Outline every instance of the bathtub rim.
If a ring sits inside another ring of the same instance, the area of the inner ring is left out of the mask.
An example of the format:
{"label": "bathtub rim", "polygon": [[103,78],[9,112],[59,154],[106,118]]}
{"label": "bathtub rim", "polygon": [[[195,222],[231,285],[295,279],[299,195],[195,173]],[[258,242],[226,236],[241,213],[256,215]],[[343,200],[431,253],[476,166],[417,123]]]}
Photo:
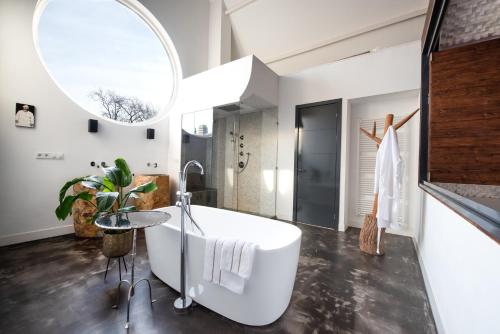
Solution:
{"label": "bathtub rim", "polygon": [[[257,246],[257,250],[263,252],[270,252],[277,251],[281,249],[285,248],[293,244],[302,238],[302,230],[296,226],[291,223],[285,222],[286,221],[275,220],[256,215],[230,210],[220,208],[216,208],[198,205],[190,205],[193,207],[198,207],[204,210],[222,210],[222,211],[237,215],[244,215],[269,220],[275,224],[285,224],[289,228],[296,232],[296,235],[285,243],[277,247],[263,247],[256,242]],[[186,234],[191,237],[194,237],[207,240],[207,236],[202,236],[199,232],[195,232],[186,229]],[[156,226],[161,226],[172,229],[180,233],[180,226],[177,226],[170,223],[169,221]],[[181,209],[173,205],[170,206],[154,209],[156,211],[162,211],[167,208],[176,208]],[[171,214],[172,215],[171,219],[173,219],[175,215]]]}

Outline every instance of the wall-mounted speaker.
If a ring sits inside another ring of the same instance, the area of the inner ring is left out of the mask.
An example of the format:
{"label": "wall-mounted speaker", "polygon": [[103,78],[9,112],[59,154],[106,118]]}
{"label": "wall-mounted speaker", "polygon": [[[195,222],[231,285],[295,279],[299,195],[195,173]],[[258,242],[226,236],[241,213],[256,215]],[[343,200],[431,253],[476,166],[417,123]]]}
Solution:
{"label": "wall-mounted speaker", "polygon": [[98,132],[98,120],[94,119],[89,119],[88,122],[88,132],[94,133]]}
{"label": "wall-mounted speaker", "polygon": [[155,129],[151,128],[147,128],[147,134],[146,132],[147,138],[148,139],[154,139],[155,137]]}

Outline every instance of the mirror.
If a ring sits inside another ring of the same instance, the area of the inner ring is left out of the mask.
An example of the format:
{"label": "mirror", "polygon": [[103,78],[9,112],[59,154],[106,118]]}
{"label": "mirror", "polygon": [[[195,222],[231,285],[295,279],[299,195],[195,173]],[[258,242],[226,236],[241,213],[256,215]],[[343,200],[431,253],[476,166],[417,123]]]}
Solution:
{"label": "mirror", "polygon": [[204,110],[183,114],[182,119],[182,127],[183,131],[190,135],[194,135],[200,137],[211,137],[213,128],[213,110],[211,109]]}

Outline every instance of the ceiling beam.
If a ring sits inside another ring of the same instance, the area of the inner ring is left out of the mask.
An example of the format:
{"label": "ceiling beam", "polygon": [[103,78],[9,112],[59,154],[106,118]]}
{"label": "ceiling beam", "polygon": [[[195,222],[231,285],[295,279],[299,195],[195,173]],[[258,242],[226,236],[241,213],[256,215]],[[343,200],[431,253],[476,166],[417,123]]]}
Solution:
{"label": "ceiling beam", "polygon": [[372,31],[376,30],[425,15],[427,11],[426,7],[421,9],[412,11],[396,17],[368,26],[359,29],[346,34],[335,36],[331,38],[308,46],[290,51],[277,56],[268,58],[263,61],[266,64],[270,64],[305,53],[333,44],[368,33]]}
{"label": "ceiling beam", "polygon": [[229,15],[239,10],[256,1],[258,0],[243,0],[241,1],[230,8],[228,8],[225,12],[226,15]]}

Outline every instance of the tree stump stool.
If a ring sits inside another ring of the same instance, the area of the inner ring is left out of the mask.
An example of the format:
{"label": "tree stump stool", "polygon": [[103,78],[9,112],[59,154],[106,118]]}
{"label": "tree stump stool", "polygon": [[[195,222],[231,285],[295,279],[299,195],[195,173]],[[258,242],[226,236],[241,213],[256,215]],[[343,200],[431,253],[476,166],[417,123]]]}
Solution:
{"label": "tree stump stool", "polygon": [[134,202],[137,210],[150,210],[158,208],[170,206],[170,190],[169,175],[158,174],[156,175],[139,175],[135,176],[132,186],[133,187],[137,186],[144,183],[151,182],[155,182],[158,188],[157,190],[149,193],[143,194],[138,194],[138,198],[136,198]]}
{"label": "tree stump stool", "polygon": [[[74,226],[75,234],[78,237],[91,238],[102,237],[103,233],[102,229],[93,224],[92,219],[96,212],[96,208],[84,200],[78,199],[75,203],[72,208],[72,214]],[[96,204],[95,198],[96,190],[85,187],[79,183],[78,183],[73,186],[74,193],[78,193],[84,191],[89,192],[92,196],[92,203]]]}

